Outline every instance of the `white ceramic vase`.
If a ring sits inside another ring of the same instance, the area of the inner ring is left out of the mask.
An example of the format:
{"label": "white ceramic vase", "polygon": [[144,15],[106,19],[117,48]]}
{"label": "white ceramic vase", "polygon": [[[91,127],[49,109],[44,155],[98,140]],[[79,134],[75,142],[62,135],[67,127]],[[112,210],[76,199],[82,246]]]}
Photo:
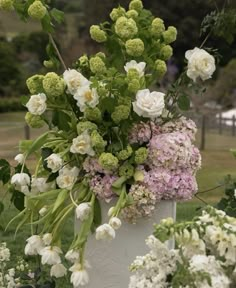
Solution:
{"label": "white ceramic vase", "polygon": [[[135,258],[139,255],[144,255],[149,251],[145,243],[145,239],[154,232],[153,224],[158,223],[164,218],[171,217],[175,219],[176,215],[176,201],[161,201],[158,205],[156,210],[151,218],[140,219],[136,224],[130,224],[123,221],[121,228],[116,233],[116,238],[111,241],[98,241],[95,239],[95,235],[91,235],[86,246],[86,258],[89,262],[92,268],[88,270],[90,280],[87,288],[128,288],[130,273],[128,268]],[[108,222],[107,212],[111,205],[102,203],[102,211],[103,223]],[[78,230],[80,222],[76,220],[76,225],[75,229]],[[173,242],[169,242],[169,247],[172,248],[174,244]]]}

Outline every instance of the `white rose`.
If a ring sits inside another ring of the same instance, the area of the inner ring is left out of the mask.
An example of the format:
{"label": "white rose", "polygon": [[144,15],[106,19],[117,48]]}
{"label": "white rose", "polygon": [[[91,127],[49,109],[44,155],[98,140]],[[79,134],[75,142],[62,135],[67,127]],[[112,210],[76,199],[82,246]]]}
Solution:
{"label": "white rose", "polygon": [[143,90],[139,90],[136,95],[136,100],[133,104],[133,110],[140,116],[150,118],[155,118],[161,115],[163,110],[165,106],[164,99],[165,94],[160,92],[152,92],[151,93],[149,89],[145,89]]}
{"label": "white rose", "polygon": [[112,228],[116,230],[120,228],[122,224],[121,220],[117,217],[112,217],[109,222],[109,224]]}
{"label": "white rose", "polygon": [[80,109],[81,113],[82,111],[83,113],[88,106],[92,108],[96,107],[99,102],[99,97],[96,89],[94,88],[91,89],[89,85],[85,85],[87,86],[84,86],[79,89],[78,90],[74,96],[74,99],[77,100],[77,105]]}
{"label": "white rose", "polygon": [[39,254],[44,247],[44,244],[42,238],[38,235],[33,235],[26,240],[27,243],[25,247],[25,254],[28,255],[35,255]]}
{"label": "white rose", "polygon": [[92,149],[91,142],[91,138],[87,131],[84,131],[82,134],[77,137],[73,139],[73,142],[70,148],[70,152],[75,153],[83,154],[87,154],[91,156],[94,156],[95,154],[94,150]]}
{"label": "white rose", "polygon": [[59,187],[63,189],[71,189],[76,181],[79,173],[79,169],[76,167],[70,168],[69,166],[65,166],[59,171],[59,175],[56,179],[56,182]]}
{"label": "white rose", "polygon": [[48,191],[53,188],[54,184],[50,183],[45,183],[47,182],[47,178],[42,178],[44,177],[39,178],[35,178],[33,175],[31,182],[31,193],[35,195],[39,193],[45,192]]}
{"label": "white rose", "polygon": [[70,70],[66,70],[63,74],[63,77],[68,89],[68,92],[73,95],[76,94],[77,90],[83,86],[88,85],[89,85],[89,81],[80,73],[77,70],[73,69],[68,69]]}
{"label": "white rose", "polygon": [[97,240],[113,240],[115,237],[115,230],[111,227],[112,226],[108,224],[104,224],[100,226],[96,229],[96,236],[95,236]]}
{"label": "white rose", "polygon": [[194,82],[199,76],[203,81],[205,80],[210,79],[216,68],[215,63],[215,58],[203,49],[200,49],[196,47],[192,50],[188,50],[185,54],[185,58],[189,61],[188,62],[187,76],[193,80]]}
{"label": "white rose", "polygon": [[47,167],[52,170],[53,174],[54,173],[61,169],[62,165],[63,165],[63,161],[61,157],[60,156],[60,155],[54,153],[52,154],[44,160],[48,161],[47,162]]}
{"label": "white rose", "polygon": [[40,252],[41,257],[42,255],[41,261],[42,265],[48,264],[49,265],[53,265],[61,263],[61,259],[59,254],[63,253],[62,252],[60,248],[56,246],[50,246],[43,248]]}
{"label": "white rose", "polygon": [[140,77],[144,76],[144,72],[146,65],[146,63],[145,62],[141,62],[137,63],[135,60],[131,60],[129,63],[128,61],[124,67],[125,71],[127,72],[131,69],[136,69],[138,72]]}
{"label": "white rose", "polygon": [[77,206],[76,211],[76,215],[79,220],[84,221],[88,218],[91,212],[91,207],[90,203],[81,203],[81,204]]}
{"label": "white rose", "polygon": [[67,274],[67,270],[63,264],[59,263],[57,264],[56,264],[51,267],[50,274],[51,277],[59,278],[63,277]]}
{"label": "white rose", "polygon": [[20,190],[20,191],[26,195],[28,195],[29,191],[30,179],[29,175],[25,173],[17,173],[13,175],[11,179],[11,184],[15,185],[16,189]]}
{"label": "white rose", "polygon": [[17,154],[14,159],[16,161],[20,164],[23,164],[24,160],[25,159],[24,154]]}
{"label": "white rose", "polygon": [[[70,281],[73,285],[73,287],[78,288],[78,287],[87,285],[89,282],[89,277],[88,272],[84,269],[82,267],[80,263],[76,263],[69,269],[72,273],[70,280]],[[85,262],[85,267],[87,266]]]}
{"label": "white rose", "polygon": [[26,107],[27,107],[29,112],[34,115],[40,115],[44,113],[47,107],[46,102],[46,95],[43,93],[39,93],[39,94],[31,96],[29,101],[26,103]]}

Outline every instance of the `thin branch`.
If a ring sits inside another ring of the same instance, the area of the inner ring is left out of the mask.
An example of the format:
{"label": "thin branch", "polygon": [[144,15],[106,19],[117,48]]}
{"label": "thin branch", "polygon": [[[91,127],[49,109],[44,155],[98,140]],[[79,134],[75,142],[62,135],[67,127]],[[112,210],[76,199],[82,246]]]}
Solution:
{"label": "thin branch", "polygon": [[61,63],[65,71],[66,69],[67,71],[67,68],[63,59],[54,40],[51,34],[49,33],[48,33],[50,41],[52,44],[54,48]]}
{"label": "thin branch", "polygon": [[196,195],[205,193],[215,190],[224,186],[224,184],[223,184],[216,186],[212,188],[198,192],[197,191]]}
{"label": "thin branch", "polygon": [[200,201],[206,205],[209,205],[209,203],[208,203],[201,198],[196,195],[198,194],[193,195]]}
{"label": "thin branch", "polygon": [[211,35],[213,31],[213,27],[211,30],[207,35],[200,46],[200,49],[203,47]]}

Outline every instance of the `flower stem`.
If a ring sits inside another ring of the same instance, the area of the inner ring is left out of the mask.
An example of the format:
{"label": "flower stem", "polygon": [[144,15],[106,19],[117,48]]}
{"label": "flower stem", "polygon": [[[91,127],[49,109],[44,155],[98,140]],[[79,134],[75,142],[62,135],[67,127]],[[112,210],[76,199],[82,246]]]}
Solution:
{"label": "flower stem", "polygon": [[54,40],[51,33],[48,33],[49,37],[49,39],[54,48],[61,63],[65,71],[66,69],[67,71],[67,68],[63,59],[60,53]]}

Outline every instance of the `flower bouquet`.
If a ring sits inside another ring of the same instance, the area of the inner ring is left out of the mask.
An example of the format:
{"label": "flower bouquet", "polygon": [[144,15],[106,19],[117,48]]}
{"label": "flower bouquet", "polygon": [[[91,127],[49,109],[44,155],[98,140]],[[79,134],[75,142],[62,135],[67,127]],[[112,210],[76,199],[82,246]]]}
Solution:
{"label": "flower bouquet", "polygon": [[[61,76],[52,71],[44,75],[34,75],[27,80],[27,86],[32,96],[24,102],[28,110],[25,119],[30,127],[37,128],[48,125],[47,131],[34,141],[20,141],[20,154],[16,156],[17,165],[10,180],[9,190],[13,193],[13,201],[22,211],[12,221],[18,221],[17,231],[25,223],[32,223],[32,236],[26,240],[25,255],[41,255],[41,263],[51,265],[51,276],[60,277],[65,276],[66,270],[62,263],[63,228],[75,213],[79,225],[73,240],[64,257],[71,262],[71,282],[74,287],[86,285],[89,280],[87,269],[89,265],[85,256],[86,244],[92,232],[97,240],[113,240],[122,228],[120,220],[135,223],[150,217],[162,200],[178,201],[191,199],[197,190],[196,173],[201,163],[200,153],[193,143],[196,131],[195,123],[182,116],[181,111],[189,107],[190,101],[185,91],[187,86],[190,88],[199,85],[197,79],[205,80],[210,78],[215,69],[215,59],[205,50],[198,48],[186,52],[188,67],[166,93],[157,87],[167,71],[167,61],[172,56],[173,50],[170,44],[176,40],[177,32],[173,26],[166,28],[162,19],[154,17],[150,11],[144,9],[141,0],[132,0],[127,11],[122,7],[114,8],[110,15],[112,21],[90,27],[91,38],[102,45],[105,49],[92,56],[82,55],[70,70],[66,68]],[[59,18],[42,1],[29,2],[25,13],[31,17],[39,19],[47,29],[48,17]],[[35,169],[32,173],[27,169],[26,160],[33,155],[38,159]],[[54,58],[44,64],[51,68]],[[8,164],[3,161],[1,165],[9,171]],[[106,202],[110,209],[103,208]],[[119,244],[115,251],[119,254]],[[63,65],[62,56],[58,54]],[[9,181],[4,178],[4,184]]]}

